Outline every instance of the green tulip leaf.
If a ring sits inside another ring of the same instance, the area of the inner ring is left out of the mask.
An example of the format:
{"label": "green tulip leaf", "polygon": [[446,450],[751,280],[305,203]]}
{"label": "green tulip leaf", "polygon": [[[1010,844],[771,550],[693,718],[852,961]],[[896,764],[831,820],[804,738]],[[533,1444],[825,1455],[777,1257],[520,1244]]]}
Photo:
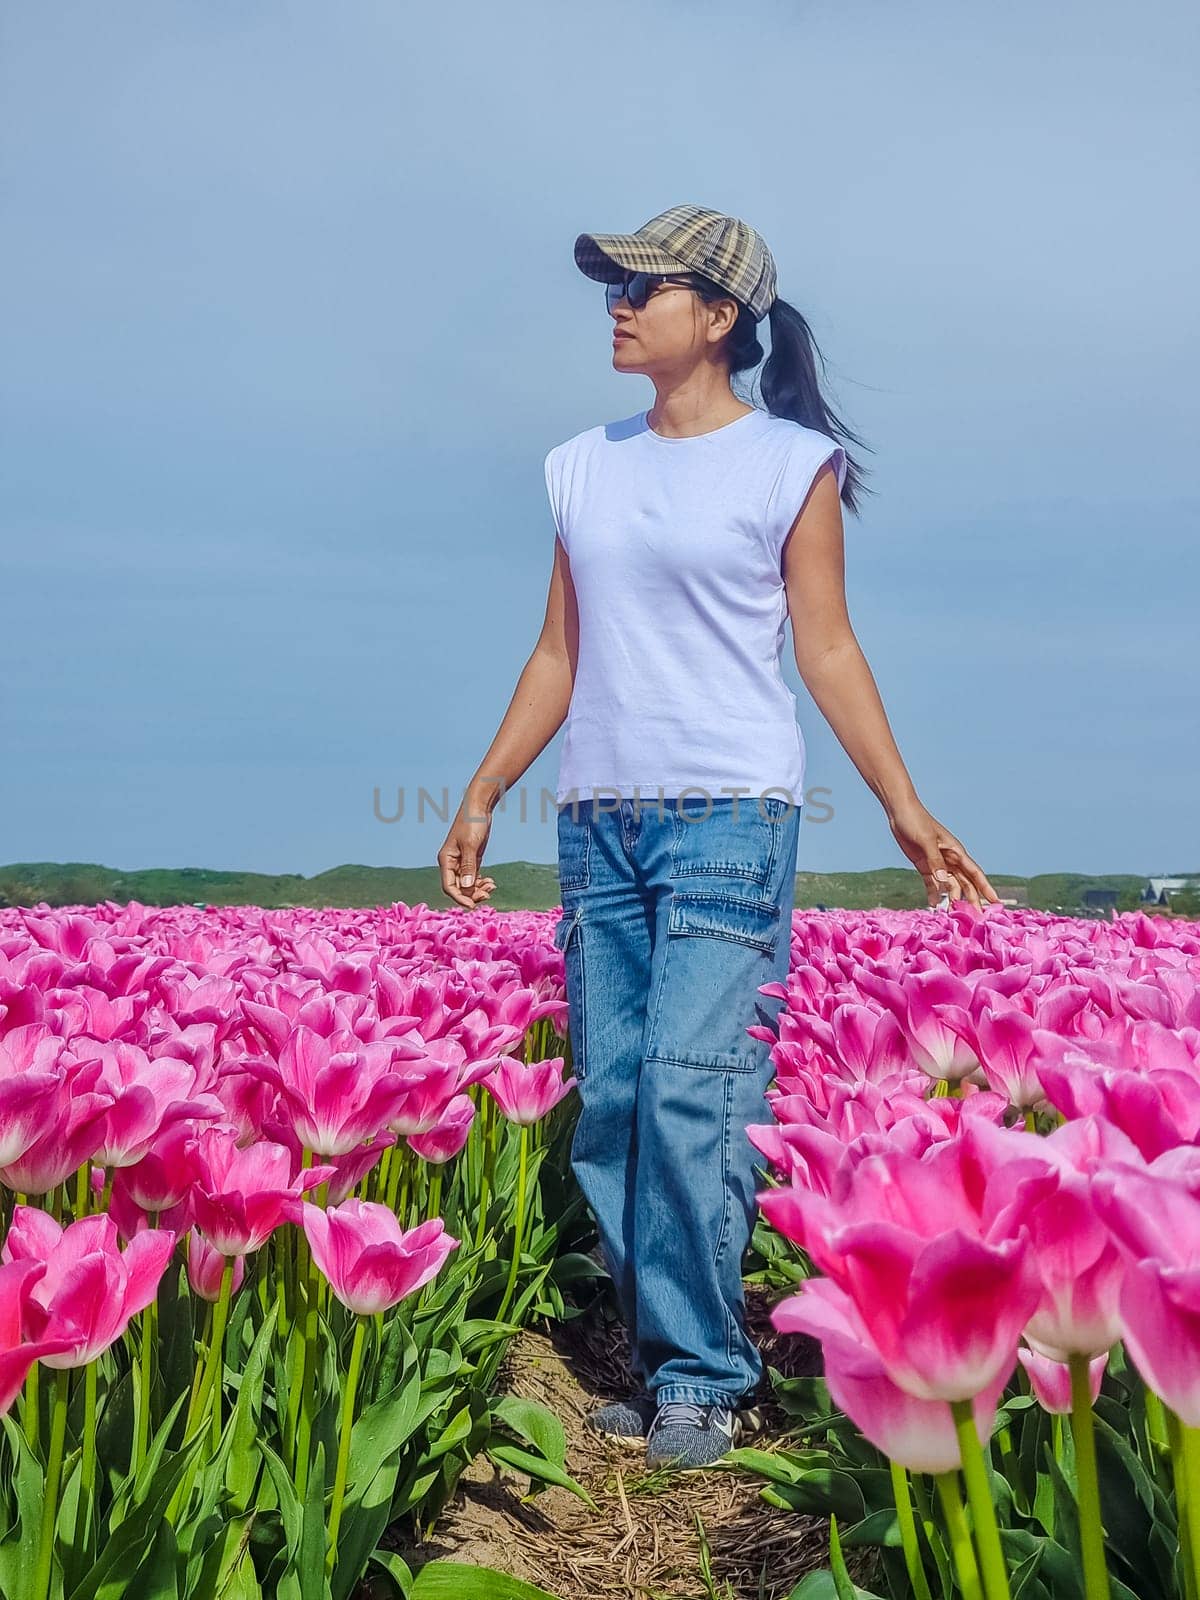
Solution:
{"label": "green tulip leaf", "polygon": [[410,1591],[410,1600],[557,1600],[545,1590],[492,1569],[445,1561],[436,1561],[428,1564],[420,1570]]}
{"label": "green tulip leaf", "polygon": [[[833,1572],[827,1568],[807,1574],[790,1593],[786,1600],[842,1600]],[[881,1600],[872,1593],[852,1584],[849,1592],[854,1600]]]}
{"label": "green tulip leaf", "polygon": [[150,1483],[146,1492],[104,1544],[93,1567],[68,1594],[65,1600],[118,1600],[127,1595],[132,1575],[137,1571],[161,1521],[165,1520],[166,1508],[185,1471],[189,1469],[201,1448],[202,1432],[198,1429],[190,1442],[163,1462]]}
{"label": "green tulip leaf", "polygon": [[492,1440],[485,1446],[488,1457],[495,1463],[509,1466],[539,1481],[566,1489],[582,1500],[594,1511],[599,1509],[589,1492],[562,1468],[541,1456],[508,1444]]}
{"label": "green tulip leaf", "polygon": [[404,1600],[409,1596],[414,1581],[411,1569],[405,1561],[395,1552],[377,1549],[371,1553],[370,1561],[395,1582],[397,1594]]}
{"label": "green tulip leaf", "polygon": [[509,1394],[494,1402],[491,1408],[493,1417],[530,1444],[546,1458],[561,1467],[565,1464],[566,1444],[565,1433],[561,1422],[547,1407],[534,1401]]}

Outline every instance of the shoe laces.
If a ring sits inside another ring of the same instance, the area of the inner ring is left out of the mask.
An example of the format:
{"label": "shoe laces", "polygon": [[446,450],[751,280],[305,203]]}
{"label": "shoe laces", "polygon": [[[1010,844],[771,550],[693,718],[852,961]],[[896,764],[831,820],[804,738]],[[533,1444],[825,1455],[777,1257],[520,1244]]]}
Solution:
{"label": "shoe laces", "polygon": [[705,1404],[683,1400],[663,1403],[658,1410],[656,1421],[657,1427],[676,1425],[705,1426],[713,1419],[713,1414],[723,1411],[730,1413],[731,1408],[722,1407],[715,1403]]}

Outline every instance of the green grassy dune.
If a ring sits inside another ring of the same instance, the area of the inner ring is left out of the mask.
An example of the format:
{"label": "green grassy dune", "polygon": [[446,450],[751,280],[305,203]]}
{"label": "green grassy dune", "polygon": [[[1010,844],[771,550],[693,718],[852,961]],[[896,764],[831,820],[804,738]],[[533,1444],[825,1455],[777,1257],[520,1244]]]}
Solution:
{"label": "green grassy dune", "polygon": [[[369,907],[398,903],[448,908],[452,903],[443,895],[437,868],[374,867],[347,863],[309,878],[297,874],[271,875],[191,867],[124,872],[96,863],[42,863],[0,865],[0,905],[27,906],[43,902],[52,906],[138,901],[150,905],[207,904],[330,907]],[[827,874],[801,871],[796,880],[796,906],[855,909],[920,907],[926,904],[922,882],[912,868],[889,868],[872,871]],[[1087,889],[1116,890],[1118,910],[1135,909],[1146,879],[1135,875],[1042,874],[1031,878],[991,873],[988,877],[1003,898],[1013,886],[1026,890],[1029,905],[1039,910],[1083,911]],[[560,903],[555,864],[516,861],[485,864],[498,886],[488,904],[497,910],[548,909]]]}

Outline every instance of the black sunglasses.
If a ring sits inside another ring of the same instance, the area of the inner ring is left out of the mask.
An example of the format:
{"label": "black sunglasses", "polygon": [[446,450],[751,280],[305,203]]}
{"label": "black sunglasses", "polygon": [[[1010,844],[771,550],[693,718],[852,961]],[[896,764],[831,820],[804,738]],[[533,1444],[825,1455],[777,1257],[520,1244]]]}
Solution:
{"label": "black sunglasses", "polygon": [[628,299],[631,308],[641,310],[652,295],[664,286],[678,286],[692,288],[698,287],[685,276],[680,274],[652,274],[641,271],[630,273],[619,283],[605,283],[606,307],[611,314],[622,299]]}

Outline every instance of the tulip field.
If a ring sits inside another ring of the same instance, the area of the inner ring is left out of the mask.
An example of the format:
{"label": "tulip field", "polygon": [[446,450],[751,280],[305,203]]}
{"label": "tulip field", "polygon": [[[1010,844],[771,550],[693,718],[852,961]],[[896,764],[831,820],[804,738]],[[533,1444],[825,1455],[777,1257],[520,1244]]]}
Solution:
{"label": "tulip field", "polygon": [[824,1354],[824,1380],[779,1384],[804,1448],[733,1452],[739,1465],[764,1475],[775,1503],[831,1513],[831,1570],[804,1580],[797,1596],[852,1595],[844,1549],[877,1544],[890,1596],[1087,1600],[1198,1596],[1200,1580],[1200,924],[1124,915],[1106,923],[958,906],[949,912],[798,915],[767,1119],[750,1131],[770,1170],[759,1206],[795,1257],[777,1256],[778,1277],[801,1281],[773,1310],[775,1327],[816,1337]]}
{"label": "tulip field", "polygon": [[[493,1573],[413,1556],[476,1456],[592,1503],[565,1452],[560,1418],[505,1393],[499,1375],[509,1341],[527,1324],[564,1317],[574,1285],[597,1276],[590,1223],[568,1169],[575,1100],[555,912],[453,912],[400,904],[366,912],[104,905],[0,910],[0,1600],[218,1600],[540,1596]],[[1097,922],[961,904],[947,911],[796,913],[778,1036],[768,1033],[776,1074],[749,1135],[763,1160],[752,1277],[776,1290],[775,1328],[818,1341],[822,1378],[769,1377],[781,1425],[708,1470],[750,1475],[770,1505],[828,1518],[828,1563],[791,1590],[792,1600],[854,1600],[869,1558],[873,1593],[895,1600],[1200,1600],[1200,924],[1134,914]],[[694,1600],[742,1600],[705,1569]],[[764,1558],[759,1600],[786,1600]]]}
{"label": "tulip field", "polygon": [[564,1069],[562,972],[546,913],[463,920],[422,907],[367,913],[157,910],[108,904],[94,908],[0,912],[0,1447],[0,1594],[7,1600],[131,1596],[348,1597],[371,1570],[397,1594],[442,1593],[434,1566],[417,1578],[383,1538],[396,1519],[435,1517],[464,1467],[480,1450],[536,1478],[572,1485],[556,1444],[557,1419],[492,1393],[507,1338],[533,1316],[561,1312],[560,1283],[596,1269],[567,1247],[584,1226],[560,1182],[569,1123],[555,1111],[573,1086]]}

